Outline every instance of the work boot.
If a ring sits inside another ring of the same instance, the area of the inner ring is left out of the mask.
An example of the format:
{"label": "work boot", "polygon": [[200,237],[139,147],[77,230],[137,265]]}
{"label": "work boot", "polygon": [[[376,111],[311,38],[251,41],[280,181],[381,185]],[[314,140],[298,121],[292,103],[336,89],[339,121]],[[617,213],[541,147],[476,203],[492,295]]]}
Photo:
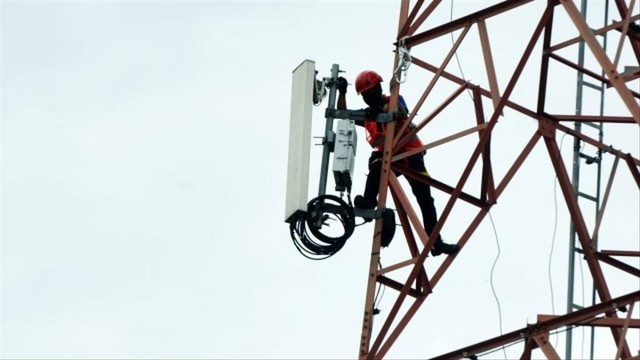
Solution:
{"label": "work boot", "polygon": [[354,199],[354,204],[356,208],[367,209],[374,209],[377,205],[375,201],[365,199],[362,195],[357,195]]}
{"label": "work boot", "polygon": [[435,243],[431,251],[432,256],[437,256],[444,253],[444,254],[451,255],[457,253],[460,249],[460,247],[456,244],[448,244],[443,242],[441,238],[439,238]]}

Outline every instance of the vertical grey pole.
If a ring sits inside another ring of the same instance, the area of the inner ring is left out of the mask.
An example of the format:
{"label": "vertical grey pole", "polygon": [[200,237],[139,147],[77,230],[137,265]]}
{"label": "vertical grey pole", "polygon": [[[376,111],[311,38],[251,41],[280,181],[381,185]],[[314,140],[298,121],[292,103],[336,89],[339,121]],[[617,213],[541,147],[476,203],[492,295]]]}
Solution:
{"label": "vertical grey pole", "polygon": [[[570,227],[569,249],[568,270],[568,282],[566,310],[570,314],[574,309],[575,270],[576,244],[576,235],[574,223],[571,220]],[[580,150],[581,142],[579,138],[575,136],[573,150],[573,166],[572,181],[574,192],[577,196],[579,192],[580,164]],[[576,103],[575,114],[580,116],[582,112],[583,88],[584,77],[582,72],[578,72],[576,88]],[[565,359],[572,360],[572,328],[568,325],[566,335]],[[578,63],[580,67],[584,65],[585,44],[583,40],[579,44]],[[587,0],[581,0],[581,12],[585,20],[587,15]],[[581,131],[581,124],[575,121],[574,128],[579,134]]]}
{"label": "vertical grey pole", "polygon": [[[330,154],[333,150],[335,139],[335,134],[333,131],[333,124],[334,116],[326,116],[325,134],[323,140],[323,153],[321,167],[318,196],[325,195],[326,191]],[[329,96],[327,109],[335,110],[336,95],[337,89],[337,80],[339,72],[339,64],[333,64],[331,71],[331,79],[329,82]]]}

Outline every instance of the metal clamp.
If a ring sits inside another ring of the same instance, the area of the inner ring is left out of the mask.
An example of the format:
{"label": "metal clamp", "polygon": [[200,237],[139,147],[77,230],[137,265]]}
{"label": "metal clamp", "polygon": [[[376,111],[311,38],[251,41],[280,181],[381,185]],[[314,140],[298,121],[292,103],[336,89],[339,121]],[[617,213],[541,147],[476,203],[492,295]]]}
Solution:
{"label": "metal clamp", "polygon": [[406,82],[408,68],[410,67],[412,60],[410,53],[410,49],[407,48],[405,42],[405,37],[399,41],[398,50],[398,54],[399,60],[398,65],[394,73],[394,78],[396,82],[400,84]]}

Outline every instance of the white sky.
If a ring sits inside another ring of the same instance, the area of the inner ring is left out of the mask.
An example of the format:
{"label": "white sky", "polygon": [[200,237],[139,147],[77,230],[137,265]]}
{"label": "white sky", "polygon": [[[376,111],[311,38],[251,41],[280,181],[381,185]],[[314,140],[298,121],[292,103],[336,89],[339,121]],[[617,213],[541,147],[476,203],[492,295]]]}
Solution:
{"label": "white sky", "polygon": [[[0,351],[2,358],[354,358],[358,351],[372,231],[371,224],[359,228],[344,248],[328,261],[312,262],[299,255],[290,240],[288,226],[283,222],[292,70],[305,59],[313,59],[320,76],[328,76],[332,64],[339,63],[350,83],[363,68],[380,71],[388,85],[399,4],[391,1],[305,2],[62,1],[58,2],[2,1],[2,320]],[[540,143],[492,212],[498,239],[487,217],[388,356],[399,358],[425,358],[493,337],[534,322],[537,314],[566,313],[568,218],[559,189],[554,197],[554,175],[544,146]],[[621,163],[601,237],[605,249],[638,250],[639,191]],[[539,14],[539,2],[512,17],[488,22],[503,90],[526,39]],[[507,110],[495,138],[494,165],[499,179],[536,128],[535,123]],[[425,159],[432,175],[453,185],[473,144],[462,141],[431,150]],[[429,142],[475,124],[468,107],[454,107],[423,139]],[[547,106],[572,114],[576,75],[557,74]],[[605,142],[639,157],[638,128],[613,125],[605,130]],[[413,66],[402,89],[410,107],[417,101],[431,75]],[[446,240],[459,237],[477,210],[462,205],[443,229]],[[483,84],[482,62],[473,55],[475,40],[459,53],[465,77]],[[613,297],[638,289],[638,280],[605,266]],[[363,190],[369,148],[360,132],[354,195]],[[454,18],[496,1],[458,1],[454,7]],[[399,238],[381,256],[385,265],[404,258]],[[313,148],[310,194],[315,193],[321,147]],[[517,88],[513,99],[532,105],[537,89]],[[597,336],[603,356],[614,356],[609,332]],[[314,111],[314,136],[322,136],[324,103]],[[452,39],[447,38],[418,54],[449,51]],[[396,293],[388,288],[380,306],[384,315],[391,309]],[[430,97],[421,113],[427,115],[447,91]],[[365,106],[350,87],[347,100],[351,109]],[[563,154],[570,169],[572,138],[563,141]],[[437,14],[438,23],[449,21],[449,2]],[[433,192],[439,211],[446,205],[447,194]],[[628,114],[615,100],[606,109],[613,114]],[[590,10],[600,20],[602,1],[593,1]],[[630,332],[632,351],[638,351],[638,331]],[[585,265],[583,274],[588,303],[590,278]],[[492,278],[491,269],[498,253],[496,239],[501,251]],[[603,167],[606,182],[612,158]],[[579,344],[573,354],[589,354]],[[564,340],[559,338],[557,350],[563,354]],[[442,261],[430,259],[429,271]],[[447,71],[460,74],[456,62]],[[578,345],[584,332],[575,330]],[[594,179],[586,169],[583,180]],[[500,300],[500,315],[493,290]]]}

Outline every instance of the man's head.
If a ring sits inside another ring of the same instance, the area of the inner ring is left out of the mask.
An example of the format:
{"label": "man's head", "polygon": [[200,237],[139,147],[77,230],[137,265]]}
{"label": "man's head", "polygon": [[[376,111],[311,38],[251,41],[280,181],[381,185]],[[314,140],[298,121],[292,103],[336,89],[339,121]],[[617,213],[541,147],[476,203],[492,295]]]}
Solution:
{"label": "man's head", "polygon": [[369,70],[365,70],[356,77],[355,85],[357,93],[361,95],[366,104],[372,107],[384,105],[384,100],[381,83],[383,81],[381,76],[377,73]]}

